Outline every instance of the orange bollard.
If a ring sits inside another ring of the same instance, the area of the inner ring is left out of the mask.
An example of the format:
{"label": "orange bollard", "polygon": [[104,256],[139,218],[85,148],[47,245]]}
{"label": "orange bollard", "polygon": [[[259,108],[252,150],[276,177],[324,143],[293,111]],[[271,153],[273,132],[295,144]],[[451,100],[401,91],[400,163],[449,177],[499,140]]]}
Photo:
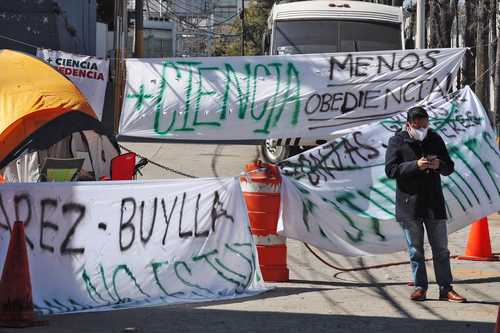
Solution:
{"label": "orange bollard", "polygon": [[245,165],[245,170],[248,176],[241,176],[240,180],[243,193],[247,206],[251,230],[256,244],[260,266],[264,281],[285,282],[289,280],[289,271],[287,267],[287,257],[286,238],[281,236],[277,235],[277,225],[279,216],[280,202],[281,177],[278,169],[275,165],[264,163],[259,161]]}
{"label": "orange bollard", "polygon": [[0,327],[14,327],[18,328],[43,325],[47,323],[36,320],[33,308],[32,296],[32,292],[26,243],[24,229],[24,224],[21,222],[15,222],[13,228],[0,283]]}
{"label": "orange bollard", "polygon": [[469,234],[466,251],[464,256],[457,257],[457,259],[464,260],[487,261],[497,261],[500,259],[492,254],[490,238],[488,224],[488,219],[485,217],[477,221],[472,224]]}

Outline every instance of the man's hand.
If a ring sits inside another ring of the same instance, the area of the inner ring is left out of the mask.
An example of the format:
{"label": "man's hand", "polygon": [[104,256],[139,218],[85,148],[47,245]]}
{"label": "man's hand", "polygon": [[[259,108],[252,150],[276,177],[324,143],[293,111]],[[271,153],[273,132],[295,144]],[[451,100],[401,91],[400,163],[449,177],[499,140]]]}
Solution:
{"label": "man's hand", "polygon": [[440,160],[437,158],[433,159],[433,160],[429,162],[429,168],[435,170],[439,169],[440,165]]}
{"label": "man's hand", "polygon": [[418,160],[417,161],[417,166],[419,169],[420,170],[425,170],[429,168],[430,166],[430,162],[425,158],[423,157]]}

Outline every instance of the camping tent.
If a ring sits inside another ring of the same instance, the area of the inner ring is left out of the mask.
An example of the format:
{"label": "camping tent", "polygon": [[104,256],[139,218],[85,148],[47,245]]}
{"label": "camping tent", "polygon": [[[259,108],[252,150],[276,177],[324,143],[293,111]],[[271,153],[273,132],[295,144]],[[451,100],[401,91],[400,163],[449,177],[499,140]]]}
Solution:
{"label": "camping tent", "polygon": [[119,153],[116,142],[112,136],[108,135],[85,98],[70,80],[42,60],[26,54],[9,50],[0,50],[0,173],[9,181],[38,181],[40,168],[47,157],[72,158],[88,156],[83,166],[96,179],[102,176],[109,176],[109,168],[110,160]]}

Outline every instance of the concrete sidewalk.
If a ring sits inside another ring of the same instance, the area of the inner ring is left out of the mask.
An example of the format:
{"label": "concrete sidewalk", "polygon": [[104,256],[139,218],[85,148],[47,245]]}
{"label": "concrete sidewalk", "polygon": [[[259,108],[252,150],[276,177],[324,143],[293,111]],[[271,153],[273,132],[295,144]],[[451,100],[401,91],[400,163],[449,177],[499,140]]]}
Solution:
{"label": "concrete sidewalk", "polygon": [[[410,278],[409,264],[356,272],[339,272],[320,262],[300,242],[288,241],[289,253],[288,260],[291,277],[290,283],[271,284],[276,288],[256,297],[232,301],[177,305],[93,313],[52,316],[47,317],[51,326],[26,329],[22,332],[139,332],[143,333],[164,332],[388,332],[450,332],[493,333],[500,297],[500,262],[481,262],[452,260],[452,269],[454,274],[456,290],[468,298],[469,302],[464,305],[438,301],[438,289],[434,282],[432,263],[428,262],[428,271],[431,282],[428,296],[430,300],[423,302],[411,302],[408,297],[412,289],[406,285]],[[347,258],[315,250],[332,264],[343,267],[366,266],[408,260],[405,252],[382,256],[359,258]],[[450,235],[450,251],[454,254],[464,254],[468,232],[468,228]],[[500,252],[500,215],[490,216],[490,236],[494,252]],[[19,332],[19,330],[0,329],[0,332]]]}

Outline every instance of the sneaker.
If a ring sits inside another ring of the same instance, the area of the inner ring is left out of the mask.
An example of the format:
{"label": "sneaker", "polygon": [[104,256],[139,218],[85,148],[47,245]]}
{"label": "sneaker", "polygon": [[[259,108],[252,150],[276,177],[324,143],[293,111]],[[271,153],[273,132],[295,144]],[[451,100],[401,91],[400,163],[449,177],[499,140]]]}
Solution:
{"label": "sneaker", "polygon": [[422,289],[418,288],[413,291],[414,292],[410,295],[410,299],[413,301],[422,301],[426,300],[426,291]]}

